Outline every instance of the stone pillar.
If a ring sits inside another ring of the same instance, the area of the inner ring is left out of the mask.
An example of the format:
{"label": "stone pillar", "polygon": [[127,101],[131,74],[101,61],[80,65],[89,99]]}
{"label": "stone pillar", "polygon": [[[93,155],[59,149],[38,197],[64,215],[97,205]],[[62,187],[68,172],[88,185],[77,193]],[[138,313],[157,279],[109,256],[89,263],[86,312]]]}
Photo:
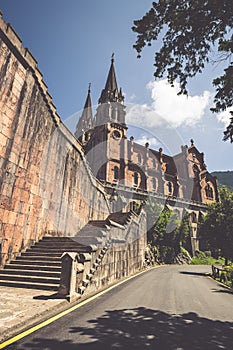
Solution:
{"label": "stone pillar", "polygon": [[[58,293],[65,296],[70,301],[72,301],[78,299],[78,293],[76,293],[76,283],[77,269],[79,264],[78,263],[78,254],[75,252],[64,252],[61,258],[62,262],[61,276],[60,280],[60,284],[59,288]],[[79,273],[80,271],[80,265],[79,267]]]}

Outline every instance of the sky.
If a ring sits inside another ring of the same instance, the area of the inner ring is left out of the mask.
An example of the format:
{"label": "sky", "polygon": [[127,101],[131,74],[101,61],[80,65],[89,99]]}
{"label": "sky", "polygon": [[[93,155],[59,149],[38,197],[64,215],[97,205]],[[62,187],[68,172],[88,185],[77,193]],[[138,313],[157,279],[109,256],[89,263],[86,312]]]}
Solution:
{"label": "sky", "polygon": [[115,65],[118,87],[122,87],[125,98],[125,103],[127,110],[128,137],[134,135],[135,141],[145,144],[148,140],[151,148],[157,149],[162,146],[165,152],[172,155],[180,153],[180,146],[186,144],[190,145],[190,138],[194,139],[195,145],[200,152],[204,152],[208,171],[227,170],[233,170],[232,153],[233,145],[222,141],[224,128],[228,122],[228,114],[224,113],[219,115],[212,114],[209,110],[212,105],[214,90],[212,84],[213,78],[221,74],[224,65],[209,65],[204,72],[189,82],[189,97],[177,96],[179,89],[178,82],[172,89],[164,78],[155,82],[153,75],[154,70],[153,63],[155,50],[159,48],[159,42],[143,50],[141,59],[137,59],[137,52],[132,48],[136,40],[136,35],[131,29],[134,20],[139,19],[150,9],[152,0],[42,0],[38,1],[26,0],[0,0],[0,7],[5,21],[11,24],[21,38],[24,46],[28,48],[36,59],[59,115],[66,125],[71,129],[76,125],[85,101],[89,83],[91,83],[91,95],[94,108],[96,107],[101,91],[104,87],[111,62],[111,54],[115,53]]}

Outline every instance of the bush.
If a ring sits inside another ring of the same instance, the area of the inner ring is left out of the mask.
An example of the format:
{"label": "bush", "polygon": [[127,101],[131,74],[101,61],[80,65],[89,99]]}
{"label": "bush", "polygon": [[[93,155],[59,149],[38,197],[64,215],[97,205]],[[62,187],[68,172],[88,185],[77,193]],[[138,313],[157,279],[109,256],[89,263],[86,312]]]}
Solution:
{"label": "bush", "polygon": [[190,263],[194,265],[213,265],[215,264],[220,265],[224,265],[224,260],[225,259],[221,258],[216,259],[211,256],[209,251],[205,252],[200,251],[196,251],[195,254],[195,255],[192,259]]}

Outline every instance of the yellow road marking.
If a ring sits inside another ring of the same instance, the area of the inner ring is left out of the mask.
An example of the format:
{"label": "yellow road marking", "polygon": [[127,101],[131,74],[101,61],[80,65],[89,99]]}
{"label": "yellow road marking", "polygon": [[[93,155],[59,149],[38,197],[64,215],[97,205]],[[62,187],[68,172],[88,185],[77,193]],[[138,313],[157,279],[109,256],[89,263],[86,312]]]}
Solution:
{"label": "yellow road marking", "polygon": [[[0,345],[0,349],[2,349],[19,340],[46,326],[62,317],[79,308],[92,301],[101,296],[120,285],[144,273],[153,269],[152,267],[151,269],[145,270],[142,271],[121,281],[91,297],[64,311],[33,327],[9,339],[1,344]],[[158,267],[159,266],[155,266],[154,268]]]}

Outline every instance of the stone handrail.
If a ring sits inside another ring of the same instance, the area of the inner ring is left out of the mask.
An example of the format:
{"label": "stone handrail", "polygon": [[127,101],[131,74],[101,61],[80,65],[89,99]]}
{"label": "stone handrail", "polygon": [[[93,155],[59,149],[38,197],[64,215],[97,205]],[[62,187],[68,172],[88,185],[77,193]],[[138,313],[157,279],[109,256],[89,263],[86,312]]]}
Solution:
{"label": "stone handrail", "polygon": [[131,192],[139,194],[143,196],[148,196],[148,195],[155,198],[165,200],[163,201],[169,202],[169,201],[178,203],[183,204],[196,206],[201,207],[204,211],[207,207],[207,205],[203,203],[192,200],[187,200],[187,199],[170,195],[167,196],[161,193],[157,193],[138,188],[134,188],[126,185],[120,184],[113,184],[109,182],[105,181],[99,181],[107,188],[116,189],[116,188],[120,191],[121,191]]}

